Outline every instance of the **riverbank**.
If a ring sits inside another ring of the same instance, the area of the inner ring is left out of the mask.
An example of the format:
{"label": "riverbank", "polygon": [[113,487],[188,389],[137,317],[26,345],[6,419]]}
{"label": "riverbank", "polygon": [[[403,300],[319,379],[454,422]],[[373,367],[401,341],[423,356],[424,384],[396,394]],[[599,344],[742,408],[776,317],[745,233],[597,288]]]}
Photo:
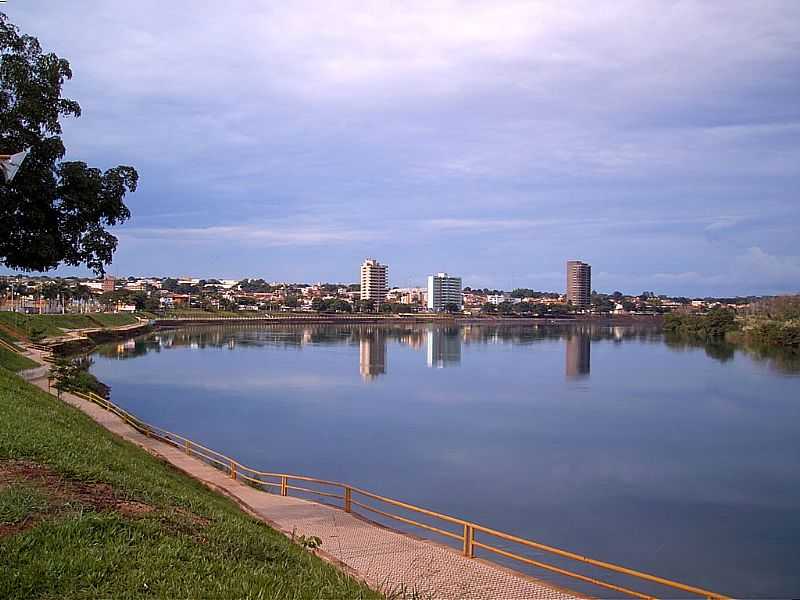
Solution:
{"label": "riverbank", "polygon": [[758,311],[754,314],[738,315],[729,310],[716,308],[705,314],[670,314],[665,318],[664,329],[667,334],[703,342],[717,342],[724,341],[732,344],[764,350],[779,350],[796,353],[800,352],[800,299],[790,298],[782,298],[781,309],[770,312],[766,310]]}
{"label": "riverbank", "polygon": [[579,315],[555,318],[551,317],[473,316],[428,314],[387,315],[371,314],[272,314],[241,316],[215,316],[213,312],[203,315],[199,314],[170,317],[157,317],[151,321],[157,326],[177,326],[187,324],[218,323],[243,323],[256,322],[269,324],[304,323],[333,324],[421,324],[425,323],[444,324],[541,324],[545,325],[581,323],[603,325],[620,325],[644,323],[660,324],[663,320],[663,315]]}
{"label": "riverbank", "polygon": [[0,564],[0,597],[14,598],[65,597],[208,597],[223,598],[259,596],[273,598],[376,598],[381,596],[333,566],[319,559],[264,523],[241,512],[236,503],[212,491],[139,448],[113,435],[81,412],[0,368]]}
{"label": "riverbank", "polygon": [[[276,587],[263,579],[215,592],[212,597],[242,597],[239,587],[251,585],[260,597],[324,598],[478,598],[501,597],[522,599],[574,600],[575,594],[493,563],[466,557],[445,545],[401,533],[327,505],[260,491],[164,442],[138,431],[118,416],[73,393],[63,392],[60,402],[47,392],[50,384],[40,377],[35,383],[44,390],[40,391],[0,368],[0,556],[10,568],[0,576],[0,594],[11,589],[11,581],[22,580],[23,588],[15,597],[38,597],[43,591],[74,595],[84,577],[106,580],[91,589],[101,595],[209,596],[207,583],[180,572],[204,557],[203,565],[215,559],[213,553],[226,551],[236,557],[234,577],[247,577],[247,557],[238,556],[239,548],[214,548],[209,529],[210,522],[224,518],[219,511],[202,510],[196,490],[189,490],[189,503],[169,497],[182,482],[176,473],[169,473],[175,481],[166,482],[162,470],[167,463],[211,489],[233,499],[237,507],[269,525],[266,530],[286,536],[284,547],[268,537],[260,544],[284,554],[280,567],[299,557],[301,564],[274,577],[288,579]],[[187,556],[166,581],[148,583],[165,561],[152,555],[174,544]],[[322,547],[310,554],[291,542],[318,538]],[[118,546],[122,539],[140,533],[142,547]],[[180,531],[179,540],[164,540],[159,528],[173,529]],[[247,550],[255,547],[255,539],[241,539],[241,522],[234,535]],[[129,462],[153,461],[153,456],[162,462],[157,470]],[[84,420],[87,415],[107,431],[102,432]],[[98,522],[102,531],[88,531],[89,540],[81,536]],[[91,564],[91,573],[80,573],[82,563]],[[310,574],[292,580],[301,567]],[[148,453],[140,457],[129,441]],[[44,368],[39,350],[30,351]],[[188,546],[202,544],[202,551],[191,552]],[[232,568],[221,556],[219,569]],[[51,572],[39,577],[44,561]],[[116,436],[109,453],[108,432]],[[109,536],[106,525],[119,533],[119,537]],[[124,570],[114,566],[117,560],[126,562]],[[220,536],[224,536],[223,523],[216,523]],[[331,576],[329,569],[339,570],[338,578]],[[63,564],[76,555],[76,563]],[[320,566],[318,556],[330,564]],[[219,541],[231,544],[231,536]],[[59,426],[49,427],[50,418]],[[75,415],[70,406],[84,414]]]}
{"label": "riverbank", "polygon": [[98,344],[147,332],[152,326],[151,322],[128,314],[108,313],[97,313],[57,315],[29,315],[4,312],[0,312],[0,342],[12,344],[17,341],[24,340],[46,347],[60,354],[70,354],[89,351]]}

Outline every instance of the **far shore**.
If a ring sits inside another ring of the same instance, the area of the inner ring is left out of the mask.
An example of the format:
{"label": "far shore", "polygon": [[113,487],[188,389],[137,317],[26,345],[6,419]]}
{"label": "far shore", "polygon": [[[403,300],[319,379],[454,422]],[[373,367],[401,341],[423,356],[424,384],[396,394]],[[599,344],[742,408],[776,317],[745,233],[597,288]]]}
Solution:
{"label": "far shore", "polygon": [[609,315],[578,315],[567,317],[528,317],[494,316],[433,315],[421,314],[408,315],[332,314],[291,314],[284,316],[267,315],[263,316],[219,317],[210,314],[206,316],[190,316],[174,318],[167,317],[155,319],[152,323],[158,327],[191,324],[234,322],[256,322],[274,324],[295,323],[352,324],[397,324],[420,323],[455,324],[564,324],[582,323],[619,325],[644,323],[653,324],[662,324],[663,315],[635,315],[631,314]]}

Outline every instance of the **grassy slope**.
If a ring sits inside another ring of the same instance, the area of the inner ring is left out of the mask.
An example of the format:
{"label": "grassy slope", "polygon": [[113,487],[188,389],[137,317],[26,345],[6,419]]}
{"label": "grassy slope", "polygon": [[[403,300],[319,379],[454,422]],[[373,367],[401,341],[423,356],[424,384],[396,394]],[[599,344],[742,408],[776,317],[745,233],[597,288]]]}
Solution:
{"label": "grassy slope", "polygon": [[27,357],[6,349],[6,348],[0,346],[0,368],[4,368],[14,372],[39,366],[37,363]]}
{"label": "grassy slope", "polygon": [[10,330],[2,327],[0,327],[0,340],[13,344],[18,341],[18,337],[12,334]]}
{"label": "grassy slope", "polygon": [[88,316],[100,325],[104,327],[113,327],[133,324],[138,322],[137,320],[133,315],[124,313],[92,313],[85,316]]}
{"label": "grassy slope", "polygon": [[[114,512],[77,511],[42,521],[27,531],[0,538],[0,597],[24,598],[167,597],[217,598],[261,597],[266,598],[371,598],[377,595],[289,541],[286,537],[241,512],[232,502],[169,468],[143,451],[113,436],[81,413],[0,368],[0,459],[26,459],[45,465],[75,481],[108,483],[127,499],[155,506],[156,512],[133,517]],[[10,499],[5,491],[7,512],[18,513],[37,502],[24,496]],[[210,522],[195,532],[178,518],[187,511]]]}
{"label": "grassy slope", "polygon": [[64,334],[64,329],[75,329],[109,327],[135,323],[136,319],[132,315],[124,314],[91,313],[83,314],[68,314],[60,315],[56,314],[30,315],[8,312],[0,312],[0,323],[28,337],[37,330],[46,336],[59,336]]}

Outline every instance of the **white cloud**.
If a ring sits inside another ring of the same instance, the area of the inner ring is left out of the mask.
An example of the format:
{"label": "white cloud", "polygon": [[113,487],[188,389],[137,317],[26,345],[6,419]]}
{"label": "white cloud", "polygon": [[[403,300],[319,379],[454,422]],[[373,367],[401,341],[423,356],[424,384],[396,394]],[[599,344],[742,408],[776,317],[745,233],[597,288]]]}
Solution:
{"label": "white cloud", "polygon": [[336,226],[306,223],[293,224],[287,220],[255,224],[196,227],[167,227],[159,228],[131,227],[118,230],[118,237],[123,240],[127,238],[135,239],[170,240],[184,242],[194,242],[217,241],[262,246],[318,245],[334,242],[344,242],[369,238],[369,232],[360,231]]}
{"label": "white cloud", "polygon": [[460,231],[472,233],[477,233],[493,231],[502,231],[519,230],[565,224],[565,220],[553,219],[503,219],[481,218],[437,218],[420,222],[420,226],[424,229],[435,231]]}
{"label": "white cloud", "polygon": [[800,256],[781,256],[769,254],[759,247],[751,247],[742,255],[735,260],[735,269],[740,272],[738,278],[745,281],[750,280],[761,282],[785,292],[798,292],[800,288]]}

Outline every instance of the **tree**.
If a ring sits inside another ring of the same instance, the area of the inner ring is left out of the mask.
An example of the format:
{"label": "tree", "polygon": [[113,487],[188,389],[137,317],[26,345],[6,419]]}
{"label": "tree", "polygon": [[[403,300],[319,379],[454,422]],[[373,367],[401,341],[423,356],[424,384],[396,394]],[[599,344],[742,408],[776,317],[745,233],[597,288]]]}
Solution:
{"label": "tree", "polygon": [[79,103],[61,96],[63,82],[72,78],[69,62],[53,53],[43,53],[37,38],[23,34],[0,12],[0,153],[10,154],[30,147],[29,154],[12,182],[0,182],[0,263],[10,268],[44,271],[55,268],[62,263],[75,266],[85,264],[99,274],[111,261],[118,239],[105,229],[123,222],[131,215],[123,200],[126,193],[135,191],[139,179],[136,170],[129,166],[118,166],[103,172],[82,162],[62,162],[66,151],[61,139],[60,117],[79,117],[81,113]]}
{"label": "tree", "polygon": [[497,312],[497,306],[491,303],[487,302],[482,305],[481,310],[483,313],[492,314],[496,314]]}
{"label": "tree", "polygon": [[367,313],[375,311],[375,304],[373,300],[369,299],[365,300],[357,300],[355,303],[355,312]]}

